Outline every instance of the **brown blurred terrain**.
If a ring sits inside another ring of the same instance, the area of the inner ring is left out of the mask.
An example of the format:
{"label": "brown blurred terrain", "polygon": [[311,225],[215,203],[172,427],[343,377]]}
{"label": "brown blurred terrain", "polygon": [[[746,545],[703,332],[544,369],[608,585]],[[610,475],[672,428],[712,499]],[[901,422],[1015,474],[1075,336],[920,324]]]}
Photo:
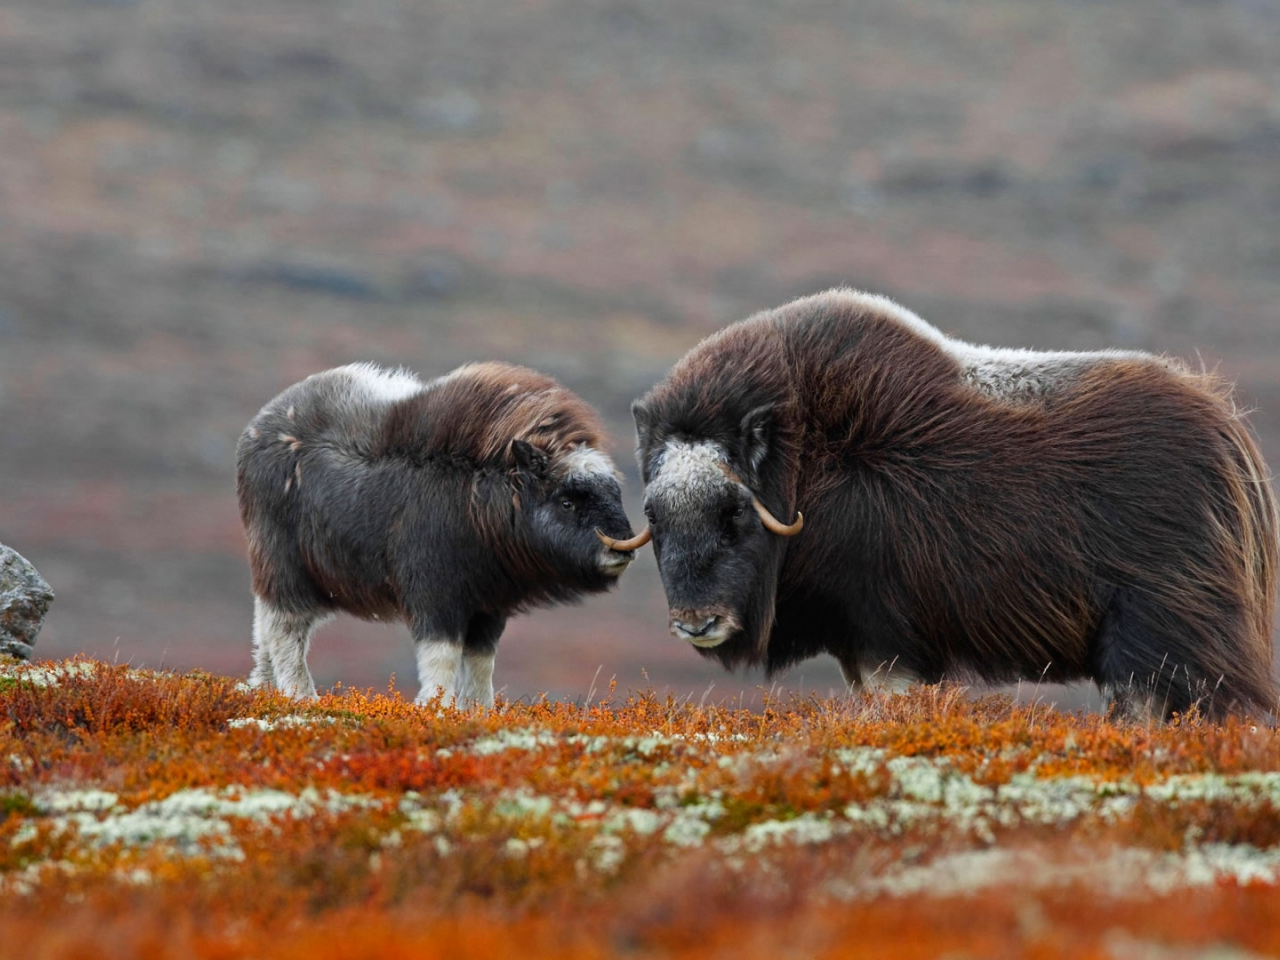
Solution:
{"label": "brown blurred terrain", "polygon": [[[1275,0],[1060,2],[908,0],[892,4],[546,0],[410,3],[403,0],[6,0],[0,15],[0,539],[31,559],[59,593],[36,651],[53,658],[81,651],[143,665],[247,673],[251,598],[233,487],[233,448],[241,427],[265,400],[306,373],[359,359],[404,365],[431,377],[473,358],[513,359],[553,373],[603,410],[628,479],[628,510],[640,517],[628,405],[704,334],[755,311],[842,282],[891,295],[950,333],[980,342],[1047,348],[1127,346],[1202,358],[1236,381],[1271,462],[1280,463],[1280,10]],[[503,640],[496,679],[512,697],[585,695],[609,682],[719,699],[762,680],[726,675],[665,633],[665,607],[651,558],[643,557],[615,595],[515,620]],[[406,632],[341,620],[320,634],[311,660],[318,682],[415,688]],[[839,682],[831,664],[814,661],[785,681],[826,690]]]}

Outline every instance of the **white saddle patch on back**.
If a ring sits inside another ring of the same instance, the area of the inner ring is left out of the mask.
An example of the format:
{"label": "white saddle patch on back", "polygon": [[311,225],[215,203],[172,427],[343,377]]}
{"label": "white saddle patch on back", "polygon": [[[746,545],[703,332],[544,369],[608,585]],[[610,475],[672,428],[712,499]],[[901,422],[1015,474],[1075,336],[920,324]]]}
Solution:
{"label": "white saddle patch on back", "polygon": [[353,390],[359,394],[361,399],[382,404],[390,404],[414,395],[423,389],[424,385],[417,377],[408,371],[401,369],[390,371],[368,362],[352,364],[338,368],[332,372],[346,375],[349,379]]}
{"label": "white saddle patch on back", "polygon": [[878,314],[893,319],[922,337],[937,345],[960,364],[962,380],[976,390],[998,399],[1013,400],[1030,400],[1052,393],[1066,381],[1102,361],[1126,359],[1152,359],[1152,355],[1141,351],[1114,349],[1083,352],[1061,351],[1040,351],[1018,348],[1001,348],[974,344],[948,336],[907,308],[884,296],[849,290],[845,291],[849,297]]}
{"label": "white saddle patch on back", "polygon": [[1045,396],[1098,363],[1107,360],[1148,357],[1137,351],[1110,350],[1091,352],[1041,352],[1028,350],[994,348],[969,344],[959,340],[949,340],[951,354],[961,361],[964,381],[975,389],[995,397],[1009,400],[1030,399]]}

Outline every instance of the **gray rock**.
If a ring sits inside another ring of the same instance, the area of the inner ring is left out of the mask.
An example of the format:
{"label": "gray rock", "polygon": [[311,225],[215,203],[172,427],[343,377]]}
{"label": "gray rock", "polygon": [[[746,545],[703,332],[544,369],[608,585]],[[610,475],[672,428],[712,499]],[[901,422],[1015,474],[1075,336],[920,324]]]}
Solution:
{"label": "gray rock", "polygon": [[29,562],[15,551],[0,543],[0,654],[28,661],[31,657],[35,641],[54,596],[52,589]]}

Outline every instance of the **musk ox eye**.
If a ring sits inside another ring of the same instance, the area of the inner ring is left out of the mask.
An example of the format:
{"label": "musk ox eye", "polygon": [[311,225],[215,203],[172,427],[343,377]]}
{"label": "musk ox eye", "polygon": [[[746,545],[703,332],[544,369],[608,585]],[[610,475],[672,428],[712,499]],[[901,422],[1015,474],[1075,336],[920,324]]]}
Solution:
{"label": "musk ox eye", "polygon": [[561,509],[567,512],[573,512],[576,508],[575,502],[568,498],[561,498],[559,506],[560,504]]}

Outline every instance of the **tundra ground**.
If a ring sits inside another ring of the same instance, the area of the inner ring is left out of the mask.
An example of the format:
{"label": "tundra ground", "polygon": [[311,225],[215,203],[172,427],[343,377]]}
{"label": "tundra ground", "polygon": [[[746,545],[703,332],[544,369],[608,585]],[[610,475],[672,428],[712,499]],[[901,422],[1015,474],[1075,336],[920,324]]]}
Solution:
{"label": "tundra ground", "polygon": [[1168,726],[1131,726],[945,687],[918,688],[905,694],[709,705],[613,691],[597,702],[501,702],[491,711],[416,706],[394,695],[344,689],[303,704],[211,675],[153,673],[89,661],[6,666],[1,674],[0,937],[31,958],[496,956],[549,957],[837,956],[1242,957],[1280,953],[1280,739],[1273,731],[1234,721],[1217,727],[1191,717]]}

